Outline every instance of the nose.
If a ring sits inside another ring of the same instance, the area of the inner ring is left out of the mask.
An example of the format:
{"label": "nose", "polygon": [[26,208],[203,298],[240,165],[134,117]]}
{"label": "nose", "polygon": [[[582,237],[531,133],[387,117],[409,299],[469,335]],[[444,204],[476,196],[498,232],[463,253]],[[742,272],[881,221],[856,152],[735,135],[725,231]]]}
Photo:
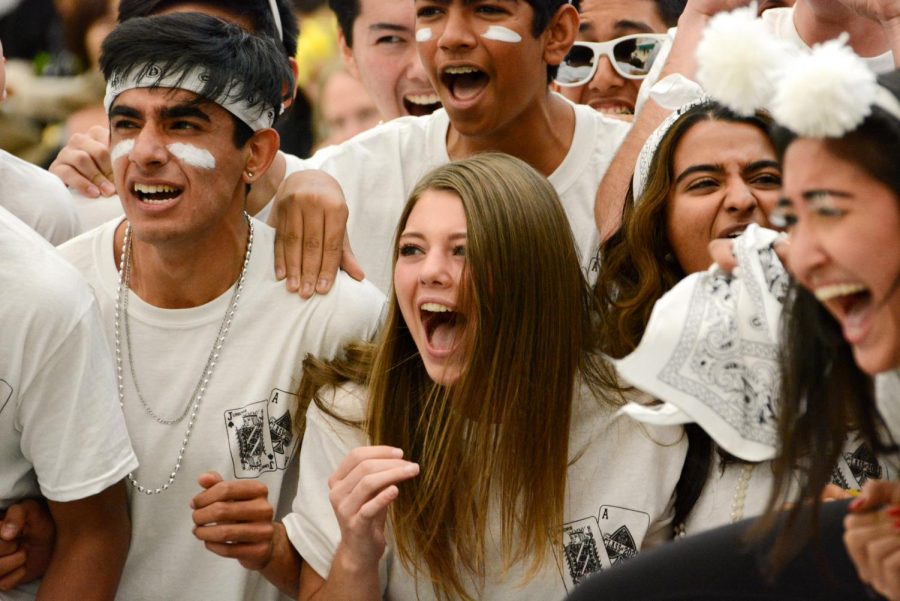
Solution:
{"label": "nose", "polygon": [[421,56],[416,47],[412,47],[409,56],[406,72],[407,77],[410,81],[427,84],[427,88],[431,89],[432,86],[426,72]]}
{"label": "nose", "polygon": [[596,70],[591,80],[588,84],[590,89],[596,92],[603,93],[609,90],[623,87],[626,83],[624,78],[619,75],[614,69],[610,60],[607,56],[601,56],[598,61]]}
{"label": "nose", "polygon": [[130,154],[131,161],[137,165],[144,168],[156,165],[161,165],[166,163],[169,156],[168,151],[165,146],[165,140],[156,129],[150,126],[144,126],[137,134],[134,139],[134,146]]}
{"label": "nose", "polygon": [[722,209],[730,213],[742,215],[749,215],[760,209],[759,201],[751,188],[740,176],[734,175],[728,181]]}
{"label": "nose", "polygon": [[440,287],[448,287],[452,279],[449,267],[450,263],[449,257],[440,249],[429,249],[420,265],[419,276],[420,284],[425,286]]}
{"label": "nose", "polygon": [[826,263],[827,257],[820,244],[818,233],[813,225],[800,220],[791,229],[788,236],[789,244],[787,252],[787,266],[790,272],[808,288],[812,287],[813,277],[817,270]]}
{"label": "nose", "polygon": [[451,50],[461,48],[469,48],[474,47],[477,43],[469,22],[462,10],[458,9],[452,5],[447,8],[447,13],[443,27],[439,33],[438,43],[440,48],[444,50]]}

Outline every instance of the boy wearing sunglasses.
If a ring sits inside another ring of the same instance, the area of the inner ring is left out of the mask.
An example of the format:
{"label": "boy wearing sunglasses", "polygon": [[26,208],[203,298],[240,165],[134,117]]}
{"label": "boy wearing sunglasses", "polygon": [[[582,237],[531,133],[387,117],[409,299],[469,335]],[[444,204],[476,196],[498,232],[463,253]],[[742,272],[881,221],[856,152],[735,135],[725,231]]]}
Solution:
{"label": "boy wearing sunglasses", "polygon": [[589,106],[604,113],[629,119],[633,116],[638,92],[642,81],[649,71],[664,42],[666,29],[675,25],[687,0],[582,0],[578,36],[573,46],[561,64],[553,87],[571,101]]}

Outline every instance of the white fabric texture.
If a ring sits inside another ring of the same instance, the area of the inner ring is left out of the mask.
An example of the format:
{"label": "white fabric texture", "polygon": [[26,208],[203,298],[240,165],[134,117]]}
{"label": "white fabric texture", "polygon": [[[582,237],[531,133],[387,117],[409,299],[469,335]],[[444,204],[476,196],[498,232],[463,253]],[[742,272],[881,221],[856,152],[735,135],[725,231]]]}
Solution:
{"label": "white fabric texture", "polygon": [[[793,7],[777,7],[765,11],[760,18],[770,31],[777,37],[790,43],[799,49],[806,50],[810,48],[801,38],[793,22]],[[641,85],[636,103],[636,113],[640,110],[649,97],[650,90],[658,80],[663,67],[671,51],[672,42],[677,32],[677,28],[669,28],[667,33],[669,37],[662,46],[650,72]],[[895,69],[893,56],[891,50],[874,57],[861,57],[871,70],[877,74],[887,73]]]}
{"label": "white fabric texture", "polygon": [[[583,454],[569,467],[562,549],[556,549],[536,578],[521,588],[521,566],[514,567],[505,579],[501,579],[497,550],[488,549],[489,571],[485,588],[475,593],[475,598],[487,600],[526,599],[562,599],[576,584],[591,574],[634,555],[641,549],[660,543],[670,537],[673,493],[686,453],[686,440],[680,428],[642,426],[630,420],[615,417],[612,411],[583,390],[575,405],[569,441],[570,455]],[[336,422],[312,404],[307,413],[307,426],[300,458],[301,480],[293,512],[284,519],[289,538],[308,564],[320,575],[327,575],[341,535],[328,498],[327,479],[351,449],[366,444],[365,433]],[[395,555],[390,541],[380,564],[380,581],[384,598],[392,601],[435,600],[431,583],[408,572]],[[355,419],[365,415],[365,389],[348,385],[332,394],[334,412]],[[495,521],[488,526],[491,531],[499,534],[499,526]]]}
{"label": "white fabric texture", "polygon": [[[74,269],[62,260],[49,244],[6,210],[0,207],[0,300],[3,343],[0,347],[0,511],[23,498],[42,495],[53,501],[69,502],[95,495],[123,479],[137,464],[117,400],[114,369],[97,306],[89,287]],[[3,601],[33,598],[38,583],[0,595]]]}
{"label": "white fabric texture", "polygon": [[876,401],[877,407],[891,435],[895,441],[900,441],[900,368],[876,375]]}
{"label": "white fabric texture", "polygon": [[[410,193],[420,178],[434,168],[450,161],[446,141],[450,121],[445,110],[441,109],[429,116],[398,118],[367,131],[337,146],[323,149],[310,160],[309,167],[323,169],[341,184],[349,210],[348,231],[352,248],[366,274],[382,291],[387,292],[392,281],[391,266],[392,249],[399,217]],[[573,105],[576,119],[575,133],[566,157],[548,179],[559,195],[573,231],[584,273],[592,283],[596,279],[598,266],[595,259],[599,238],[594,218],[594,204],[599,183],[616,151],[630,128],[628,123],[606,117],[584,105]]]}
{"label": "white fabric texture", "polygon": [[81,225],[77,214],[70,201],[69,194],[64,184],[54,175],[5,151],[0,150],[0,205],[25,223],[54,245],[58,245],[81,233]]}
{"label": "white fabric texture", "polygon": [[[672,419],[667,420],[652,415],[652,423],[677,423],[696,422],[726,451],[749,462],[772,459],[777,445],[777,430],[774,404],[779,392],[778,353],[781,304],[787,290],[788,276],[772,248],[778,233],[752,225],[735,241],[734,252],[741,270],[741,277],[730,277],[716,268],[687,276],[656,302],[642,340],[634,352],[615,363],[620,375],[636,387],[675,407],[666,409]],[[622,410],[638,419],[662,409],[632,404]]]}
{"label": "white fabric texture", "polygon": [[[290,412],[294,405],[301,363],[307,353],[331,358],[347,341],[372,337],[383,306],[383,296],[369,282],[357,282],[341,274],[330,294],[303,301],[274,278],[274,230],[255,220],[254,243],[243,290],[229,334],[199,411],[179,473],[167,492],[147,497],[130,488],[133,539],[118,596],[123,601],[171,599],[259,600],[279,598],[278,592],[257,572],[246,571],[236,562],[207,552],[193,536],[189,500],[201,490],[195,481],[202,472],[216,469],[225,479],[254,478],[269,486],[269,503],[278,508],[280,496],[294,497],[294,471],[289,469],[298,442]],[[189,402],[230,301],[232,289],[212,301],[196,308],[173,310],[155,308],[130,292],[128,309],[136,372],[142,396],[159,416],[177,418]],[[135,476],[142,485],[156,487],[166,482],[184,438],[187,419],[175,425],[161,425],[146,413],[134,390],[126,344],[123,340],[123,370],[125,374],[125,415],[141,465]],[[113,340],[117,269],[112,240],[119,221],[113,221],[64,245],[61,250],[95,288],[110,346]]]}

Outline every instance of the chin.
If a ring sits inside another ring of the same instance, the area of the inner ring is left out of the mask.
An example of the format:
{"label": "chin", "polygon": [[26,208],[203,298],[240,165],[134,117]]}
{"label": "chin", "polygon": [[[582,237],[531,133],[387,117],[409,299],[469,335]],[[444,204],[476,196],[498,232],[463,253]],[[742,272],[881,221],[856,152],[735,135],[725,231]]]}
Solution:
{"label": "chin", "polygon": [[460,371],[458,368],[450,366],[430,366],[426,364],[426,371],[430,379],[436,384],[446,387],[454,385],[459,379],[460,375]]}

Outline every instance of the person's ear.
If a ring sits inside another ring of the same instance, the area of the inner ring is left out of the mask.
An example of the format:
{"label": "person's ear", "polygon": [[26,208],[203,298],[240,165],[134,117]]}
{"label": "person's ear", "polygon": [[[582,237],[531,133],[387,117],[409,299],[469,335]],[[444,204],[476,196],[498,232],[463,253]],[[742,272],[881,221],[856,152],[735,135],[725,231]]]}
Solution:
{"label": "person's ear", "polygon": [[256,132],[247,142],[244,148],[245,152],[245,164],[242,176],[244,183],[252,184],[259,180],[271,165],[279,149],[280,143],[280,137],[276,130],[268,128]]}
{"label": "person's ear", "polygon": [[342,31],[338,31],[338,43],[341,56],[349,72],[358,80],[360,80],[360,75],[356,61],[351,47],[347,43],[346,39]]}
{"label": "person's ear", "polygon": [[566,3],[559,7],[553,16],[544,34],[546,41],[544,51],[544,62],[550,65],[559,65],[569,51],[576,38],[579,27],[579,14],[573,5]]}
{"label": "person's ear", "polygon": [[282,91],[282,99],[285,113],[293,103],[297,91],[297,87],[296,83],[298,78],[299,68],[295,57],[289,57],[289,64],[293,77],[294,84],[293,89],[288,89],[289,83],[285,82]]}

